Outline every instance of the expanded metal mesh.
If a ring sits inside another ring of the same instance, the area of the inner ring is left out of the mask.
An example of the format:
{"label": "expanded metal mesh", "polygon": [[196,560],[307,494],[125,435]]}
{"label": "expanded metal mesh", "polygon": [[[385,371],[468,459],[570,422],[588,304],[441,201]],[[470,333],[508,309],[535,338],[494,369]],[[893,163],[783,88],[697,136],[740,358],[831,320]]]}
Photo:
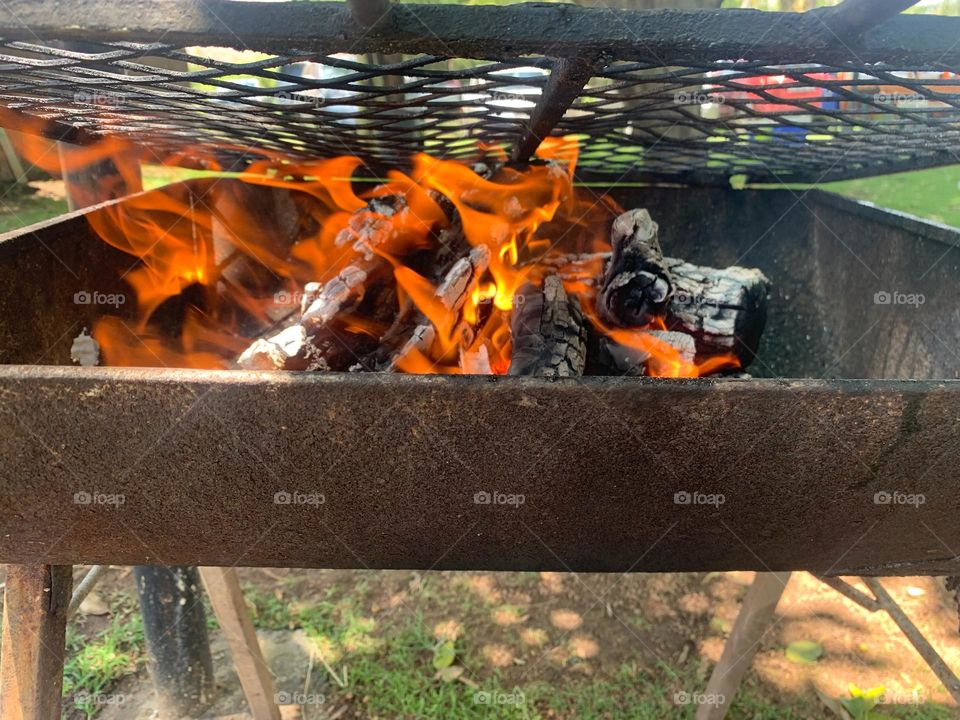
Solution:
{"label": "expanded metal mesh", "polygon": [[[95,134],[118,133],[163,152],[194,146],[220,146],[253,157],[266,150],[310,157],[354,154],[377,166],[403,166],[413,152],[424,151],[445,157],[469,157],[480,142],[508,148],[518,140],[546,85],[553,61],[540,56],[494,62],[426,56],[267,55],[216,48],[187,48],[126,42],[104,44],[0,42],[0,105],[83,128]],[[713,182],[744,174],[751,181],[812,182],[957,162],[954,151],[960,138],[960,76],[944,70],[847,65],[764,66],[745,62],[723,62],[694,67],[668,67],[631,63],[613,63],[594,76],[553,132],[578,135],[584,144],[580,167],[616,179],[645,178]]]}

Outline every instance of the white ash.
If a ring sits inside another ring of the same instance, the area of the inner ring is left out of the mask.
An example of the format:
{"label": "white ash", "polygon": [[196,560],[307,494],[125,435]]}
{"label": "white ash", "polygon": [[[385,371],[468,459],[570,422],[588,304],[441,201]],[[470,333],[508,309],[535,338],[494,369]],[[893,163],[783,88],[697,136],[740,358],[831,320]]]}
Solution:
{"label": "white ash", "polygon": [[70,351],[70,356],[72,361],[84,367],[92,367],[99,365],[100,347],[96,340],[89,334],[85,327],[78,336],[73,340]]}
{"label": "white ash", "polygon": [[267,339],[259,339],[250,345],[238,358],[237,363],[241,368],[249,370],[271,370],[282,369],[286,361],[295,356],[299,353],[306,339],[304,328],[299,325],[294,325]]}

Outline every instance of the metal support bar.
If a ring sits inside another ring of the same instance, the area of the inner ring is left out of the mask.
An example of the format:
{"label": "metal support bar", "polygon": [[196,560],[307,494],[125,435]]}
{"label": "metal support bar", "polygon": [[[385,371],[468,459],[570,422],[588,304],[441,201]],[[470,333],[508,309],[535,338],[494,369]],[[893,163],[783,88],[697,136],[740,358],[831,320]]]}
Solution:
{"label": "metal support bar", "polygon": [[875,612],[881,610],[882,606],[872,597],[839,578],[831,576],[826,576],[815,574],[816,578],[836,591],[871,612]]}
{"label": "metal support bar", "polygon": [[347,4],[349,8],[352,18],[359,24],[364,27],[373,27],[382,21],[390,11],[391,5],[390,0],[347,0]]}
{"label": "metal support bar", "polygon": [[879,605],[888,613],[923,659],[950,693],[956,702],[960,703],[960,680],[947,665],[943,659],[931,645],[881,584],[878,578],[870,577],[862,577],[863,582],[869,587],[876,597]]}
{"label": "metal support bar", "polygon": [[70,601],[67,613],[68,617],[73,615],[101,578],[109,568],[109,565],[93,565],[78,585],[74,591]]}
{"label": "metal support bar", "polygon": [[143,618],[144,632],[150,658],[150,669],[161,709],[176,717],[196,717],[212,702],[214,694],[214,675],[206,628],[206,619],[201,597],[200,579],[195,567],[136,566],[134,573]]}
{"label": "metal support bar", "polygon": [[840,5],[813,11],[820,14],[823,21],[836,36],[845,40],[856,38],[873,28],[880,25],[916,4],[919,0],[845,0]]}
{"label": "metal support bar", "polygon": [[602,56],[594,59],[583,57],[556,58],[550,76],[514,150],[511,158],[516,162],[526,162],[535,152],[541,143],[550,133],[579,95],[584,87],[594,74],[606,65],[606,59]]}
{"label": "metal support bar", "polygon": [[8,565],[4,597],[2,632],[2,653],[0,657],[0,719],[5,720],[49,720],[61,717],[61,698],[64,662],[66,619],[72,581],[72,568],[68,565]]}

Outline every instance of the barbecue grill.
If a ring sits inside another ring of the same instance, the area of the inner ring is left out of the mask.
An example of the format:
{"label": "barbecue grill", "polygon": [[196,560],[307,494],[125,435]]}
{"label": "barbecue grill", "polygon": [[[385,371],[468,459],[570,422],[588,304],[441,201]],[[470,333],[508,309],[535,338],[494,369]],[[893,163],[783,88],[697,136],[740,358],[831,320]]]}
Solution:
{"label": "barbecue grill", "polygon": [[[0,443],[5,461],[0,474],[0,559],[32,568],[84,563],[581,571],[808,570],[831,576],[957,573],[957,444],[960,234],[958,230],[795,185],[952,164],[960,132],[960,19],[896,14],[911,2],[856,2],[804,14],[724,10],[623,11],[545,3],[503,7],[121,0],[115,3],[10,1],[0,9],[0,104],[44,138],[93,147],[106,136],[129,139],[140,161],[204,151],[234,169],[277,152],[300,158],[355,154],[372,176],[407,164],[414,152],[466,159],[480,139],[523,164],[548,135],[575,135],[581,143],[578,179],[658,218],[665,246],[697,263],[755,265],[774,281],[767,326],[749,379],[667,380],[601,377],[555,382],[535,379],[69,367],[71,342],[99,308],[68,301],[88,288],[119,292],[131,258],[100,241],[86,220],[96,207],[6,235],[0,243]],[[276,504],[274,494],[304,484],[321,488],[326,500],[319,508]],[[722,508],[677,510],[675,493],[698,488],[724,494]],[[73,502],[76,492],[123,494],[122,512]],[[476,505],[474,495],[486,491],[523,495],[525,504],[505,509]],[[920,507],[875,504],[879,493],[924,495]],[[208,47],[242,50],[230,60]]]}

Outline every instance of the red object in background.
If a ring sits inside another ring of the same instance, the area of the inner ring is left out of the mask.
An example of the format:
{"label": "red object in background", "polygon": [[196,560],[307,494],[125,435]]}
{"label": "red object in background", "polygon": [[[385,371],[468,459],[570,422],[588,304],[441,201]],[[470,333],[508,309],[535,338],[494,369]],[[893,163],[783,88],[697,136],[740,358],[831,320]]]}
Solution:
{"label": "red object in background", "polygon": [[[814,85],[804,84],[795,78],[784,74],[762,75],[732,79],[729,84],[763,88],[766,96],[750,92],[725,91],[720,93],[725,99],[753,102],[750,108],[760,113],[809,112],[802,105],[774,103],[769,102],[769,97],[788,100],[818,101],[818,107],[824,107],[822,99],[833,97],[833,93],[828,89]],[[821,73],[806,73],[802,77],[817,81],[834,81],[844,79],[850,75],[846,73]]]}

